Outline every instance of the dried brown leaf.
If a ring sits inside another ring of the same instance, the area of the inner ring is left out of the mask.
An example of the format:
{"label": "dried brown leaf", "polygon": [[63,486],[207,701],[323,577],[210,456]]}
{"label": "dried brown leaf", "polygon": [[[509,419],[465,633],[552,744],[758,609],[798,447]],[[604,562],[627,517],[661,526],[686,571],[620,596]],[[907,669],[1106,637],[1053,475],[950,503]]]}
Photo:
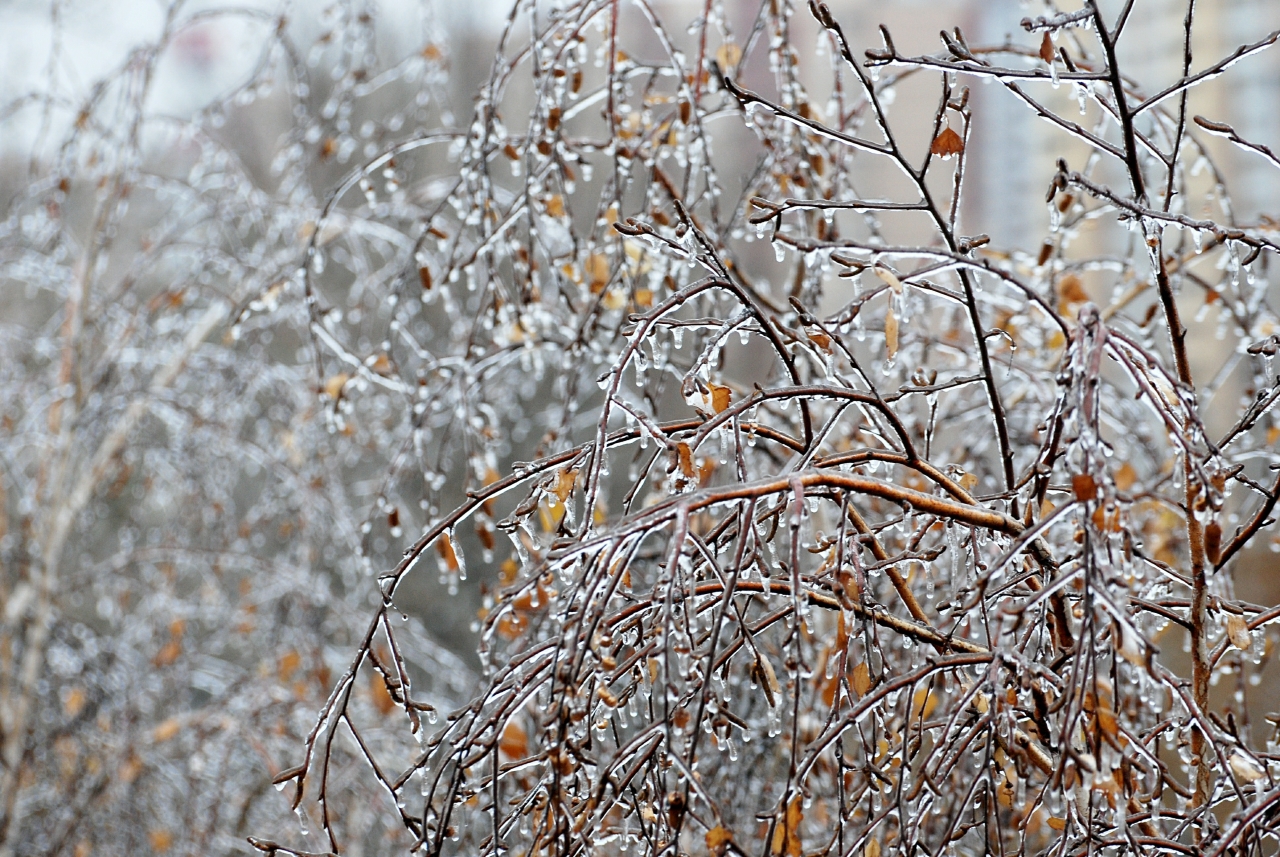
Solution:
{"label": "dried brown leaf", "polygon": [[1055,49],[1050,34],[1046,31],[1043,36],[1039,50],[1039,57],[1047,64],[1052,64],[1055,57]]}

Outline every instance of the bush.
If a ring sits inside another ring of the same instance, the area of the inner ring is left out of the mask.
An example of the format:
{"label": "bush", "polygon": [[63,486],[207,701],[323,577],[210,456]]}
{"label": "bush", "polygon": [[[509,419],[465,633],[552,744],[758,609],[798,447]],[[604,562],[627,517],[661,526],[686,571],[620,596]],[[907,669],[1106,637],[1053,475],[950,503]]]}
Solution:
{"label": "bush", "polygon": [[[119,321],[50,205],[104,168],[77,141],[114,138],[126,124],[71,123],[66,160],[20,197],[6,240],[6,279],[49,291],[9,372],[40,391],[5,462],[32,523],[4,549],[54,557],[10,572],[40,597],[14,615],[27,659],[51,678],[16,686],[62,716],[75,750],[102,739],[80,714],[44,629],[74,628],[162,676],[177,660],[233,678],[177,713],[152,676],[144,705],[102,666],[90,685],[127,722],[152,722],[146,785],[102,787],[157,806],[208,807],[204,831],[259,833],[252,845],[269,854],[422,848],[433,854],[724,854],[1273,853],[1280,795],[1276,721],[1263,688],[1279,610],[1238,597],[1233,579],[1244,556],[1274,545],[1277,327],[1266,273],[1277,244],[1271,219],[1236,220],[1220,166],[1224,143],[1280,165],[1272,151],[1199,110],[1194,91],[1280,38],[1276,33],[1200,66],[1193,59],[1194,6],[1187,7],[1177,81],[1148,95],[1117,57],[1146,25],[1133,6],[1047,13],[995,48],[944,31],[938,55],[909,54],[882,28],[879,46],[858,51],[826,5],[765,4],[753,19],[711,3],[688,30],[673,28],[646,3],[516,4],[467,127],[454,125],[445,44],[433,39],[390,66],[376,59],[376,17],[342,5],[307,66],[283,21],[264,17],[266,58],[244,91],[273,76],[289,112],[268,182],[241,171],[206,113],[187,125],[204,151],[166,174],[200,206],[151,215],[162,235],[119,248],[122,274],[96,273],[127,298]],[[981,108],[971,80],[985,80],[1048,122],[1044,203],[1007,200],[1027,223],[1046,205],[1048,233],[1024,247],[977,233],[962,198]],[[83,774],[23,784],[16,772],[59,765],[55,724],[6,731],[6,798],[43,831],[118,805],[87,791]],[[259,795],[266,778],[243,751],[259,734],[219,727],[226,775],[178,764],[176,734],[205,757],[212,723],[240,716],[238,706],[277,728],[261,751],[310,833],[291,840]],[[116,564],[77,585],[150,593],[145,610],[115,595],[80,623],[55,561],[73,531],[85,557],[118,540]],[[119,239],[115,219],[136,204],[145,138],[135,130],[106,176],[92,248]],[[232,646],[246,579],[196,551],[275,568],[260,638]],[[477,677],[438,644],[479,586]],[[309,656],[310,692],[293,688],[304,645],[355,648]],[[301,764],[281,771],[282,743],[308,728]],[[112,486],[142,479],[148,473],[143,502],[112,501]],[[316,682],[333,684],[316,720],[299,719]],[[233,832],[216,809],[231,796],[243,809]],[[130,635],[124,616],[145,615],[149,631]],[[114,842],[142,842],[135,821]],[[344,177],[334,164],[364,154]]]}

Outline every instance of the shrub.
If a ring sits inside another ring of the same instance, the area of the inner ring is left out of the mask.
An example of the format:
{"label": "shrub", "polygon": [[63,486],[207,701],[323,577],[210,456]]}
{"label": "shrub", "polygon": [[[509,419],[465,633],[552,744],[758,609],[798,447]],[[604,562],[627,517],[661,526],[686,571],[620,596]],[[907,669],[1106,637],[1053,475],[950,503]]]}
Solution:
{"label": "shrub", "polygon": [[[995,47],[946,31],[936,56],[902,51],[884,27],[877,47],[858,49],[828,6],[767,3],[750,19],[712,2],[683,30],[647,2],[515,3],[467,126],[454,123],[445,41],[434,36],[394,63],[378,58],[376,12],[339,4],[306,58],[286,21],[262,15],[264,59],[240,91],[287,108],[266,180],[215,124],[248,120],[234,92],[183,126],[196,153],[162,168],[145,141],[163,124],[138,93],[184,18],[69,118],[64,153],[19,196],[3,236],[7,280],[40,294],[9,338],[11,383],[28,385],[6,453],[7,490],[25,517],[6,540],[7,641],[32,668],[7,679],[25,710],[6,700],[6,836],[37,830],[43,851],[82,841],[117,849],[200,847],[249,830],[259,852],[298,854],[411,847],[433,854],[696,854],[1273,853],[1279,799],[1276,720],[1263,687],[1279,609],[1238,596],[1233,578],[1244,557],[1274,545],[1277,329],[1268,296],[1274,222],[1236,219],[1219,162],[1226,146],[1280,164],[1192,96],[1280,39],[1275,33],[1204,64],[1192,57],[1196,7],[1188,3],[1174,82],[1148,90],[1121,64],[1146,8],[1050,10]],[[1048,218],[1042,241],[978,234],[963,198],[983,110],[976,79],[1046,120],[1045,202],[1007,199],[1025,222]],[[438,645],[479,588],[477,676]],[[56,207],[79,188],[101,213],[81,240]],[[305,821],[301,840],[272,817],[270,777]],[[68,660],[50,639],[84,638],[116,660]],[[200,822],[147,826],[136,805]],[[301,764],[281,771],[290,740],[303,742]],[[107,727],[89,723],[88,699],[103,700]],[[148,223],[134,247],[124,223]],[[101,776],[76,765],[107,757]]]}
{"label": "shrub", "polygon": [[[689,47],[646,6],[579,2],[546,11],[518,3],[436,209],[412,222],[413,256],[377,282],[397,307],[386,326],[390,371],[363,370],[368,381],[416,390],[406,497],[428,472],[421,534],[381,580],[383,603],[308,741],[304,764],[285,775],[324,818],[335,736],[363,729],[349,707],[362,673],[381,675],[418,744],[368,766],[404,826],[429,853],[868,854],[1142,851],[1258,853],[1274,846],[1276,736],[1249,703],[1279,611],[1234,597],[1233,561],[1270,531],[1275,500],[1275,323],[1265,271],[1276,245],[1269,221],[1236,222],[1207,140],[1217,136],[1275,162],[1272,152],[1188,107],[1191,90],[1277,40],[1275,33],[1196,70],[1187,7],[1180,78],[1149,96],[1119,66],[1117,43],[1142,37],[1132,4],[1108,14],[1096,5],[1022,21],[1023,37],[989,49],[944,31],[939,55],[906,55],[883,27],[881,45],[860,53],[827,7],[768,4],[737,34],[717,4],[694,23]],[[1051,124],[1061,156],[1046,177],[1049,229],[1041,245],[1008,248],[962,227],[974,79],[992,81]],[[419,722],[394,604],[406,581],[434,566],[447,581],[478,565],[499,570],[482,609],[483,682],[473,701],[433,731]],[[809,14],[831,78],[808,85],[798,34]],[[397,148],[352,175],[331,203],[362,182],[371,206]],[[927,76],[935,101],[892,110],[894,92]],[[1214,313],[1227,344],[1189,332],[1185,314]],[[757,162],[738,183],[745,129]],[[347,364],[369,367],[373,354],[352,347]],[[1232,693],[1211,693],[1215,678],[1231,676]]]}

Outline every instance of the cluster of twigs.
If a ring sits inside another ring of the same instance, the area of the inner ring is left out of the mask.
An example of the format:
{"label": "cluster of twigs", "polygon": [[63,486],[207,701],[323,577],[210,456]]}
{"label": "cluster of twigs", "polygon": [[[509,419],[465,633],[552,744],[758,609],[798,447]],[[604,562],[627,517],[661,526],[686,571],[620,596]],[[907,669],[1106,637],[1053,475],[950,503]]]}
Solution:
{"label": "cluster of twigs", "polygon": [[[1274,853],[1280,788],[1275,726],[1249,704],[1280,610],[1235,598],[1231,570],[1252,545],[1270,538],[1277,495],[1275,325],[1266,279],[1276,244],[1271,222],[1237,223],[1205,138],[1215,134],[1275,162],[1271,151],[1188,107],[1191,90],[1276,41],[1276,33],[1197,70],[1191,52],[1195,3],[1187,3],[1181,77],[1150,97],[1117,64],[1117,43],[1140,37],[1133,1],[1108,14],[1096,4],[1023,22],[1024,43],[972,48],[959,30],[943,33],[941,54],[905,56],[885,29],[880,47],[856,51],[827,7],[769,3],[737,34],[722,4],[707,2],[686,50],[645,1],[585,0],[547,9],[517,3],[469,132],[416,138],[352,174],[326,211],[383,204],[416,240],[356,285],[395,302],[363,341],[335,326],[334,286],[314,272],[374,238],[312,239],[305,288],[336,422],[400,397],[413,414],[401,461],[382,489],[388,528],[421,523],[422,533],[380,582],[382,603],[307,741],[304,764],[283,774],[298,806],[315,805],[330,850],[341,848],[328,806],[336,749],[353,736],[394,815],[429,854],[672,854]],[[1051,124],[1049,136],[1077,153],[1047,176],[1050,229],[1041,247],[1008,248],[962,229],[973,79],[990,79]],[[488,586],[480,640],[486,676],[471,704],[432,726],[415,694],[423,675],[404,651],[395,598],[433,560],[447,583],[482,564]],[[384,686],[416,741],[389,758],[369,750],[355,703],[371,675]],[[438,203],[422,218],[394,207],[400,174],[416,175],[408,159],[438,143],[452,145],[449,179],[420,183]],[[927,139],[899,134],[890,96],[911,76],[937,81]],[[831,82],[820,105],[801,82],[801,22],[831,59]],[[1183,317],[1204,304],[1228,342],[1196,341]],[[760,160],[743,165],[729,142],[750,130]],[[898,182],[887,199],[861,189],[886,172]],[[1079,97],[1080,115],[1062,109],[1059,86]],[[255,839],[263,851],[303,852]],[[509,90],[531,82],[531,103]]]}

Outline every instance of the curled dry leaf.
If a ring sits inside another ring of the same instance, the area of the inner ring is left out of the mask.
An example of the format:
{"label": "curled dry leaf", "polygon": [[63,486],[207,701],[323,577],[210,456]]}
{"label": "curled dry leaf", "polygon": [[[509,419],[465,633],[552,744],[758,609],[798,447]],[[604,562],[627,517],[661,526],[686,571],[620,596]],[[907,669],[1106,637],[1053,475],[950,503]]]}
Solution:
{"label": "curled dry leaf", "polygon": [[1253,641],[1247,620],[1242,616],[1233,613],[1227,615],[1225,622],[1227,636],[1233,646],[1241,650],[1250,650]]}
{"label": "curled dry leaf", "polygon": [[1039,51],[1040,58],[1047,64],[1052,64],[1055,57],[1055,49],[1050,34],[1046,31],[1043,35]]}
{"label": "curled dry leaf", "polygon": [[944,159],[963,153],[964,144],[960,135],[948,126],[943,129],[933,141],[930,148],[931,153]]}
{"label": "curled dry leaf", "polygon": [[885,318],[884,331],[886,346],[886,358],[891,361],[895,358],[899,345],[899,327],[896,313],[892,305],[887,308]]}

